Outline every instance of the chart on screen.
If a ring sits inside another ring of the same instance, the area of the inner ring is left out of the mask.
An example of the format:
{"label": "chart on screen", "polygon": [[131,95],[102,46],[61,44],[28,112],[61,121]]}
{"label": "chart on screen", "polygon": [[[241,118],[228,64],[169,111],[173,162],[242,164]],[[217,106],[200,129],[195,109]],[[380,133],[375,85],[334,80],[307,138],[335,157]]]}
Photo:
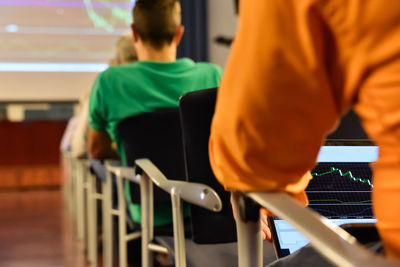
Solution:
{"label": "chart on screen", "polygon": [[328,163],[319,163],[312,173],[313,177],[306,191],[309,199],[309,207],[310,207],[326,217],[331,219],[340,218],[347,218],[368,217],[373,218],[372,214],[371,191],[373,188],[371,181],[372,174],[368,164],[364,162],[344,163]]}

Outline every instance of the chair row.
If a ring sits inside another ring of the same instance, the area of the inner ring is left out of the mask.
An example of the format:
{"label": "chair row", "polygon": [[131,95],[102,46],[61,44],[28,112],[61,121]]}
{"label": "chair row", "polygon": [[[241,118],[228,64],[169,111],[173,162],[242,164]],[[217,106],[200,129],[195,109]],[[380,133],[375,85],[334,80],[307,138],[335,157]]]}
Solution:
{"label": "chair row", "polygon": [[[153,252],[168,254],[174,259],[175,266],[198,266],[207,264],[211,266],[261,266],[273,260],[270,247],[262,243],[259,212],[248,212],[263,206],[290,223],[305,235],[320,253],[337,266],[397,266],[394,264],[374,255],[360,245],[346,232],[340,228],[327,225],[321,216],[310,210],[299,205],[284,193],[253,193],[233,192],[237,217],[235,224],[230,203],[230,196],[216,180],[209,165],[208,152],[208,142],[211,120],[214,112],[216,89],[209,89],[186,94],[181,98],[179,109],[167,109],[130,118],[122,122],[119,129],[125,152],[127,168],[110,161],[105,162],[104,171],[107,177],[99,183],[102,173],[92,174],[88,160],[75,160],[66,156],[69,173],[64,189],[67,206],[76,223],[78,240],[83,240],[92,266],[97,266],[98,233],[97,228],[97,205],[100,200],[102,208],[102,226],[103,266],[109,267],[113,266],[114,253],[118,251],[118,264],[122,267],[127,267],[127,242],[141,237],[142,266],[153,266]],[[154,227],[154,206],[169,203],[172,207],[173,229],[173,238],[157,233],[157,227]],[[129,216],[125,193],[128,188],[131,193],[130,197],[132,202],[141,205],[141,227],[132,232],[128,232],[127,223]],[[185,224],[183,213],[184,202],[190,204],[190,225]],[[113,234],[114,217],[118,218],[118,244]],[[191,239],[185,238],[185,231],[191,233]],[[224,256],[218,259],[218,251]],[[232,258],[226,257],[227,250]],[[213,244],[208,246],[195,244]],[[113,184],[117,187],[114,193]]]}
{"label": "chair row", "polygon": [[76,237],[80,244],[79,247],[82,253],[87,253],[89,261],[91,262],[93,266],[98,266],[97,259],[98,245],[99,241],[97,217],[98,217],[98,205],[103,198],[101,190],[98,190],[98,179],[91,171],[89,159],[74,159],[66,151],[61,155],[62,161],[63,177],[62,188],[66,210],[68,212],[69,224],[76,234]]}

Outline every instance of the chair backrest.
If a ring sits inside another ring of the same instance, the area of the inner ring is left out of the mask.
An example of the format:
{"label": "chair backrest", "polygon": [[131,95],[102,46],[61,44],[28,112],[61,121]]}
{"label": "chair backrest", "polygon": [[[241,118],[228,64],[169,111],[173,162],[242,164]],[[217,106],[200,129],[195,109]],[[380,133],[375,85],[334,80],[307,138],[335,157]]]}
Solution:
{"label": "chair backrest", "polygon": [[213,116],[216,99],[216,88],[187,93],[180,98],[180,107],[185,160],[186,174],[187,180],[191,182],[196,182],[205,184],[213,188],[221,198],[223,205],[222,212],[216,213],[191,205],[192,236],[194,241],[198,243],[217,243],[232,242],[236,241],[236,228],[230,203],[230,195],[217,181],[211,169],[208,154],[208,145],[211,121]]}
{"label": "chair backrest", "polygon": [[358,116],[353,110],[350,110],[345,116],[341,118],[340,125],[326,138],[329,139],[369,139],[368,135],[365,132],[361,124],[360,118]]}
{"label": "chair backrest", "polygon": [[[122,121],[119,125],[119,135],[125,151],[127,163],[128,166],[133,166],[136,159],[143,158],[149,158],[169,179],[180,180],[185,180],[181,128],[178,108],[169,108],[167,109],[161,109],[154,112],[142,114],[130,117]],[[157,187],[154,187],[154,203],[171,203],[171,199],[169,195]],[[140,190],[138,185],[131,183],[131,191],[133,203],[140,203]]]}

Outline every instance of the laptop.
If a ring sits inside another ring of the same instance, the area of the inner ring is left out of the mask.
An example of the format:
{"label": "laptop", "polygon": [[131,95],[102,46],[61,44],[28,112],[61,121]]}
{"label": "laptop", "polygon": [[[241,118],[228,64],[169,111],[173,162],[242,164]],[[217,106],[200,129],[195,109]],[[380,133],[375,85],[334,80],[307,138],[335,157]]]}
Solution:
{"label": "laptop", "polygon": [[[340,226],[351,225],[361,225],[374,224],[376,220],[373,215],[372,211],[371,194],[373,187],[371,180],[372,174],[369,163],[376,161],[378,156],[378,147],[373,145],[371,141],[364,141],[337,140],[333,141],[327,141],[325,145],[321,148],[318,156],[317,165],[312,171],[313,178],[306,189],[306,191],[309,201],[308,207],[319,213],[335,224]],[[275,251],[278,258],[280,258],[291,254],[310,242],[287,222],[276,217],[270,217],[269,221],[272,234]]]}

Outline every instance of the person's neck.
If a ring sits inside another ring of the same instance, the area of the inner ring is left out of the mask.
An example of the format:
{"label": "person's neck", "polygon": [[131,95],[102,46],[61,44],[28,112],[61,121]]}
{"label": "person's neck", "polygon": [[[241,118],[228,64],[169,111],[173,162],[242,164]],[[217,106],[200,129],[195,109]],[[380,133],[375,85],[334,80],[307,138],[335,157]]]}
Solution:
{"label": "person's neck", "polygon": [[144,45],[139,53],[139,50],[138,52],[138,58],[139,60],[148,61],[171,62],[175,62],[176,60],[176,47],[173,45],[166,45],[159,49],[155,49],[154,47],[148,45]]}

